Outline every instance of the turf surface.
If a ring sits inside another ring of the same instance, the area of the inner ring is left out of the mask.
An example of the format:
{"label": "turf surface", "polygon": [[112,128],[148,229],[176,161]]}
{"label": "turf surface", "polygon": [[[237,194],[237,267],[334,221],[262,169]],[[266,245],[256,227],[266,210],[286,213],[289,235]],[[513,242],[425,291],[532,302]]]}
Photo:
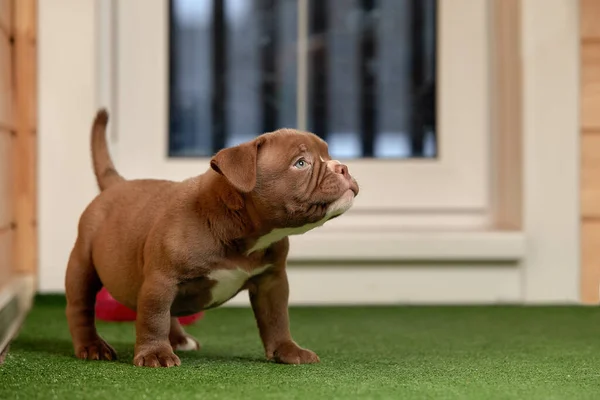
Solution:
{"label": "turf surface", "polygon": [[187,329],[205,346],[200,352],[181,352],[182,367],[166,369],[137,368],[132,366],[134,329],[131,323],[99,323],[99,331],[117,350],[120,359],[115,362],[82,362],[73,357],[64,311],[64,299],[60,297],[39,297],[19,337],[13,343],[4,365],[0,366],[0,399],[247,399],[442,399],[600,399],[600,310],[593,308],[547,307],[534,308],[514,307],[387,307],[365,308],[294,308],[290,311],[294,337],[303,345],[317,352],[323,361],[316,365],[294,366],[278,365],[265,361],[251,311],[247,309],[220,308],[207,313],[204,319]]}

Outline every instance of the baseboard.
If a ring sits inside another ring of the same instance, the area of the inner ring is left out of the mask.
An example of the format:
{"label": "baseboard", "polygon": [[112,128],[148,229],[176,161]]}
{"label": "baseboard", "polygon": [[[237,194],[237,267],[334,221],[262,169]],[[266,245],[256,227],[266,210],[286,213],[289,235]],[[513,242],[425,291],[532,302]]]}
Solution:
{"label": "baseboard", "polygon": [[17,334],[32,304],[35,289],[33,276],[27,275],[17,275],[4,287],[0,291],[0,354],[5,355],[9,344]]}

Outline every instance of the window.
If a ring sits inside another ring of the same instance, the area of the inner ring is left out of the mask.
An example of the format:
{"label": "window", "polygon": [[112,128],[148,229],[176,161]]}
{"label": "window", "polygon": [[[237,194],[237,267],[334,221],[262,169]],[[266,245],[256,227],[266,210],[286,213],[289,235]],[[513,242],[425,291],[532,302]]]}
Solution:
{"label": "window", "polygon": [[130,0],[114,2],[117,18],[113,97],[115,154],[125,155],[117,160],[122,173],[130,177],[154,177],[180,180],[199,174],[209,167],[209,157],[219,148],[244,141],[266,131],[286,126],[314,131],[328,140],[332,155],[346,163],[363,188],[348,216],[321,230],[346,229],[346,223],[364,231],[366,225],[392,230],[453,228],[482,229],[489,227],[491,158],[490,153],[490,2],[475,0],[220,0]]}
{"label": "window", "polygon": [[434,0],[169,0],[169,157],[207,157],[224,147],[241,143],[261,133],[287,127],[310,130],[327,140],[334,158],[398,158],[435,157],[437,153],[436,132],[436,70],[437,4]]}

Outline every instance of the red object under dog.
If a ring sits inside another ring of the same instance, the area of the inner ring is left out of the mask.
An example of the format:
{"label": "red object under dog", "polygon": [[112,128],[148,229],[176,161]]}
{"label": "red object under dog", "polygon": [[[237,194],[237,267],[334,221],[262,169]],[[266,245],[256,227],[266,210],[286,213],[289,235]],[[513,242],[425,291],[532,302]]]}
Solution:
{"label": "red object under dog", "polygon": [[[96,297],[95,313],[97,318],[101,320],[113,322],[131,321],[135,321],[137,315],[135,311],[123,305],[114,299],[107,290],[103,287],[98,293]],[[203,311],[190,316],[180,317],[178,319],[181,325],[189,325],[203,317]]]}

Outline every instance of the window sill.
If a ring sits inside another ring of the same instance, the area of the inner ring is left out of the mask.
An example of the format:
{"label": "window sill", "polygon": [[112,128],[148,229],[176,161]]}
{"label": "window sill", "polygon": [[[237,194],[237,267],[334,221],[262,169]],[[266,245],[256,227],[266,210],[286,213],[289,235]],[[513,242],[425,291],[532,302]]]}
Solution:
{"label": "window sill", "polygon": [[525,234],[519,231],[484,231],[434,232],[430,231],[410,232],[320,232],[318,230],[290,238],[290,246],[289,261],[294,262],[339,261],[371,261],[380,262],[403,261],[433,262],[437,261],[450,262],[456,261],[469,262],[485,261],[499,263],[507,263],[519,261],[525,256]]}

